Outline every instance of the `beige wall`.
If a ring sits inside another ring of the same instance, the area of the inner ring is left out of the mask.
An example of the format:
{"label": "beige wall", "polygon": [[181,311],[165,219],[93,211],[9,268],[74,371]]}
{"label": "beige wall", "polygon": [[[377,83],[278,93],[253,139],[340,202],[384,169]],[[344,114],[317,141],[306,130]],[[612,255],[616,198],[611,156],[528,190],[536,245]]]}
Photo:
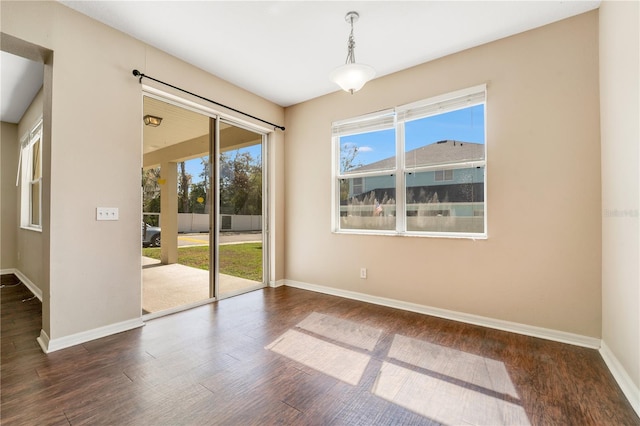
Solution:
{"label": "beige wall", "polygon": [[16,180],[19,151],[18,125],[4,122],[0,122],[0,192],[0,270],[9,270],[17,268],[18,264],[17,252],[16,248],[17,244],[17,230],[19,222],[17,205],[18,195],[18,188],[15,184]]}
{"label": "beige wall", "polygon": [[31,131],[43,114],[43,104],[44,96],[42,88],[25,112],[18,124],[2,123],[2,234],[2,265],[0,269],[15,269],[24,275],[33,284],[41,290],[44,279],[43,272],[42,252],[43,248],[43,232],[20,228],[20,208],[21,198],[20,187],[15,186],[20,145],[20,140]]}
{"label": "beige wall", "polygon": [[602,339],[620,363],[635,386],[635,397],[636,411],[640,412],[640,400],[638,394],[640,387],[640,231],[639,223],[640,195],[640,125],[639,70],[640,58],[640,7],[638,2],[614,2],[604,1],[600,9],[600,80],[601,102],[602,186],[602,301],[603,322]]}
{"label": "beige wall", "polygon": [[[53,63],[50,174],[50,241],[45,248],[44,265],[48,267],[49,301],[45,294],[43,308],[43,329],[53,340],[138,318],[141,311],[140,184],[142,121],[142,88],[130,72],[135,68],[145,73],[274,122],[284,122],[284,112],[282,108],[79,14],[56,2],[18,2],[2,1],[2,31],[18,38],[53,50]],[[100,207],[119,207],[119,220],[112,222],[95,221],[95,208]]]}
{"label": "beige wall", "polygon": [[[43,248],[44,237],[42,232],[28,229],[24,229],[20,227],[20,219],[21,189],[17,190],[16,206],[18,218],[17,243],[14,248],[18,260],[17,265],[17,269],[37,287],[42,291],[44,279]],[[41,89],[25,112],[18,125],[18,136],[19,140],[29,133],[43,116],[44,108],[44,91]]]}
{"label": "beige wall", "polygon": [[[598,12],[593,12],[440,59],[372,81],[354,95],[339,91],[286,109],[286,249],[285,279],[318,285],[594,337],[601,336],[600,295],[600,166],[598,84]],[[488,84],[487,119],[487,180],[488,240],[351,235],[331,234],[331,122],[340,120],[484,83]],[[368,279],[359,279],[359,267],[368,267]]]}

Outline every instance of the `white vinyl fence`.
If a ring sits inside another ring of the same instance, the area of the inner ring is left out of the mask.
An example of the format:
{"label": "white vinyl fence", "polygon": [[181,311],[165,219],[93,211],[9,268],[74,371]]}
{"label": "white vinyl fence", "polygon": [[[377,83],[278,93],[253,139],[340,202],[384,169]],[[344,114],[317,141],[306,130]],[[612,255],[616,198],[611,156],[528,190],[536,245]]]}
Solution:
{"label": "white vinyl fence", "polygon": [[[261,231],[262,227],[262,215],[228,215],[224,214],[220,216],[220,231]],[[209,228],[209,214],[204,214],[178,213],[178,233],[187,233],[208,232]]]}

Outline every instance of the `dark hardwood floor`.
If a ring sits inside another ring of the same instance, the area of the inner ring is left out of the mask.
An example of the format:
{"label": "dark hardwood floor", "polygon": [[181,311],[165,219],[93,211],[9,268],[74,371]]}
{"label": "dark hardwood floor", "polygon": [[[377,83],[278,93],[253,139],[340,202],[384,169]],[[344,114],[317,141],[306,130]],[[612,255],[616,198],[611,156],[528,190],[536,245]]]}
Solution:
{"label": "dark hardwood floor", "polygon": [[27,289],[3,275],[1,295],[1,424],[8,425],[391,425],[475,424],[588,425],[640,425],[640,421],[596,351],[286,287],[261,290],[151,321],[143,327],[45,355],[35,341],[41,329],[41,306],[37,299],[22,301],[32,296]]}

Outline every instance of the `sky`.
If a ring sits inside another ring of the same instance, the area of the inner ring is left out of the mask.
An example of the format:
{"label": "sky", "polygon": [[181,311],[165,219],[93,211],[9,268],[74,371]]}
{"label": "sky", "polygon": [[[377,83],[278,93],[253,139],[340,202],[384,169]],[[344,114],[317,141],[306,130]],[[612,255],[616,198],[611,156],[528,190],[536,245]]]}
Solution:
{"label": "sky", "polygon": [[[485,143],[484,114],[484,106],[483,104],[411,121],[405,123],[405,152],[443,140],[453,140],[465,142]],[[341,137],[341,147],[355,143],[358,147],[358,153],[354,162],[365,166],[383,159],[395,156],[395,133],[393,129],[379,131]]]}

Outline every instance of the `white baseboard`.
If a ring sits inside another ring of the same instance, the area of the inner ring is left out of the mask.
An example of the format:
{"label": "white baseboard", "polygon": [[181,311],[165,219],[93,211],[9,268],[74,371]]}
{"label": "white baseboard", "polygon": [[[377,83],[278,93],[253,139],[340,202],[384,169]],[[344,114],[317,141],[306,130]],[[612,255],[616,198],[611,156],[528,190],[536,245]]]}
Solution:
{"label": "white baseboard", "polygon": [[22,273],[18,270],[14,268],[6,269],[0,270],[0,275],[9,274],[14,274],[38,299],[39,299],[41,303],[43,299],[42,290],[37,286]]}
{"label": "white baseboard", "polygon": [[284,285],[285,285],[285,280],[281,279],[281,280],[274,281],[270,281],[269,283],[269,287],[274,288],[280,287]]}
{"label": "white baseboard", "polygon": [[285,280],[285,285],[298,288],[370,303],[423,314],[490,328],[544,339],[594,349],[600,349],[600,339],[561,331],[512,322],[449,310],[423,305],[356,292],[318,285],[289,280]]}
{"label": "white baseboard", "polygon": [[603,340],[599,351],[603,359],[623,392],[631,404],[636,413],[640,416],[640,388],[636,386],[627,372],[607,345],[605,341]]}
{"label": "white baseboard", "polygon": [[55,339],[50,339],[46,332],[42,329],[40,336],[36,339],[45,353],[49,353],[97,339],[122,332],[134,329],[145,325],[141,318],[138,318],[121,322],[70,335]]}
{"label": "white baseboard", "polygon": [[48,334],[42,329],[41,328],[40,336],[36,339],[44,353],[49,353],[48,348],[50,339],[49,338]]}

